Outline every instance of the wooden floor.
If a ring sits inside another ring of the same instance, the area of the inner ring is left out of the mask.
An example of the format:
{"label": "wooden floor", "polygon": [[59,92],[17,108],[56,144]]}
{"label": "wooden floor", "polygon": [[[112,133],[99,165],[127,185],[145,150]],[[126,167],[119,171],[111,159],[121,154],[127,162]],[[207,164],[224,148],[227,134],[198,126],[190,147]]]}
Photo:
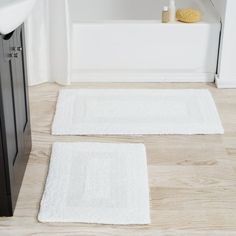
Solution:
{"label": "wooden floor", "polygon": [[[58,91],[61,87],[54,84],[45,84],[30,88],[31,114],[33,138],[33,148],[23,183],[14,218],[0,218],[0,235],[5,236],[9,235],[26,236],[30,235],[34,236],[57,235],[100,236],[169,236],[181,235],[192,236],[204,235],[221,236],[236,235],[236,90],[217,90],[213,84],[102,84],[79,84],[69,87],[78,88],[153,88],[206,88],[211,91],[215,99],[225,130],[225,135],[207,135],[185,136],[181,135],[129,137],[122,136],[90,137],[54,137],[50,135],[50,131],[56,103]],[[120,226],[77,224],[42,224],[37,222],[38,209],[46,178],[50,156],[51,146],[54,141],[78,141],[121,142],[141,142],[146,145],[148,158],[151,199],[151,214],[152,224],[148,226]]]}

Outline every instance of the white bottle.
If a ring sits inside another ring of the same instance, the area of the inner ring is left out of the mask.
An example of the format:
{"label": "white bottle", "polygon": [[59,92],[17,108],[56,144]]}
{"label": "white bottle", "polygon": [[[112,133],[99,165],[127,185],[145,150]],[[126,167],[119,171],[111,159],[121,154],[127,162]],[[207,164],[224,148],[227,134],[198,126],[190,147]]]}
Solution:
{"label": "white bottle", "polygon": [[169,3],[169,21],[171,22],[175,22],[176,20],[176,11],[175,0],[170,0]]}
{"label": "white bottle", "polygon": [[163,7],[162,16],[162,23],[168,23],[169,21],[169,10],[167,6],[165,6]]}

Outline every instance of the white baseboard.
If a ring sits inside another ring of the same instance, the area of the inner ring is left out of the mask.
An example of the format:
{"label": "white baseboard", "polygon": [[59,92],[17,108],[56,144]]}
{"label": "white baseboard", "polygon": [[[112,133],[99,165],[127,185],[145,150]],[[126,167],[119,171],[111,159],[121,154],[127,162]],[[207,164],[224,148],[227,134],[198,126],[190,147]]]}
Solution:
{"label": "white baseboard", "polygon": [[223,88],[221,89],[228,88],[236,88],[236,75],[234,76],[228,76],[227,79],[222,78],[224,77],[220,77],[217,75],[216,74],[215,79],[217,88]]}
{"label": "white baseboard", "polygon": [[210,73],[172,73],[166,73],[147,71],[140,71],[142,72],[136,71],[108,71],[74,70],[72,72],[72,76],[71,81],[74,82],[214,82],[214,74]]}

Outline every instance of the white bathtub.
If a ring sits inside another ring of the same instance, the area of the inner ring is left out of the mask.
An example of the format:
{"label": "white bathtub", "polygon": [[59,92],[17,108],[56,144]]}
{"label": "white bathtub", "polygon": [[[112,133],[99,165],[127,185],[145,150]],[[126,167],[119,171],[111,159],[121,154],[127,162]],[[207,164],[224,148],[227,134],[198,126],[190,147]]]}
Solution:
{"label": "white bathtub", "polygon": [[169,2],[164,0],[70,0],[70,11],[72,22],[72,81],[77,82],[83,81],[124,82],[213,82],[216,70],[219,41],[221,26],[220,21],[210,0],[177,0],[177,7],[185,7],[190,6],[200,9],[203,14],[203,18],[201,22],[194,24],[185,24],[180,22],[165,24],[161,23],[160,19],[162,7]]}

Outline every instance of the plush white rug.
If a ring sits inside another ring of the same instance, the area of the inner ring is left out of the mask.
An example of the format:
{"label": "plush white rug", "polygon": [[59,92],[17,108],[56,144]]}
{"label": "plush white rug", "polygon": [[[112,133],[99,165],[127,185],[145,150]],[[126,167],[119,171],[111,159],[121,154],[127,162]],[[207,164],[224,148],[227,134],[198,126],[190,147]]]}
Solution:
{"label": "plush white rug", "polygon": [[38,216],[39,222],[74,222],[91,223],[114,224],[150,224],[149,201],[149,195],[146,154],[144,145],[140,144],[83,143],[55,143],[53,147],[50,165],[45,189],[41,203],[40,211]]}
{"label": "plush white rug", "polygon": [[52,128],[52,134],[57,135],[103,135],[116,134],[120,135],[159,134],[221,134],[224,132],[213,98],[208,90],[118,90],[88,90],[84,89],[78,90],[61,90],[59,95],[56,112]]}

